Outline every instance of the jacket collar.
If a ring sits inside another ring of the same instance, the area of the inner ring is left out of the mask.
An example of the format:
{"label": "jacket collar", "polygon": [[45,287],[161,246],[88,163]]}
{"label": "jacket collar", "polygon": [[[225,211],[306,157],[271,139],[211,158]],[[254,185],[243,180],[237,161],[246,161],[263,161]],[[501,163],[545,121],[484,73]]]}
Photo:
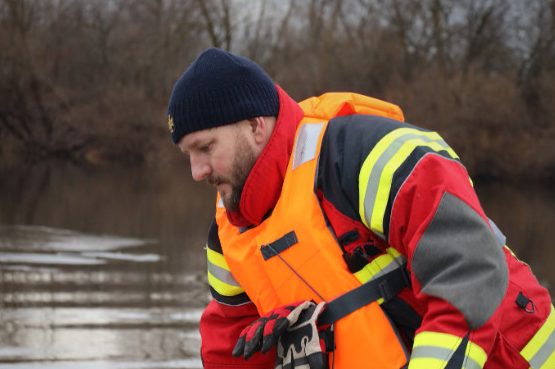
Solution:
{"label": "jacket collar", "polygon": [[280,195],[285,174],[293,147],[296,129],[303,116],[303,112],[299,106],[286,92],[276,85],[278,92],[280,106],[275,126],[270,139],[253,166],[246,180],[242,193],[238,212],[227,212],[228,219],[234,226],[243,227],[257,225],[261,223],[264,218],[274,207]]}

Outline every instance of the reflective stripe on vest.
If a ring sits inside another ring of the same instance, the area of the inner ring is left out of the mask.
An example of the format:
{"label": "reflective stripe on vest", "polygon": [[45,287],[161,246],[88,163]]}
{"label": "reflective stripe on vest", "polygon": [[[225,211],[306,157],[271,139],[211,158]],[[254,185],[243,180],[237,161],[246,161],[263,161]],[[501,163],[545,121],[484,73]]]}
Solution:
{"label": "reflective stripe on vest", "polygon": [[[340,247],[328,228],[314,190],[314,184],[321,141],[327,122],[304,119],[299,127],[292,157],[289,163],[280,197],[270,216],[257,226],[241,232],[229,223],[224,209],[217,208],[216,217],[223,253],[232,274],[262,314],[285,304],[301,300],[321,301],[320,296],[330,301],[360,286],[360,280],[349,271],[343,259]],[[394,329],[376,301],[359,309],[339,320],[335,325],[336,350],[334,354],[335,369],[366,369],[370,363],[375,369],[396,369],[402,367],[407,361],[406,353]],[[269,245],[279,245],[276,250],[280,257],[275,257],[261,250]],[[299,134],[303,131],[302,143]],[[367,270],[368,275],[372,278],[372,273]],[[317,133],[318,140],[313,141]],[[294,232],[294,239],[289,233]],[[379,272],[373,274],[374,278]]]}

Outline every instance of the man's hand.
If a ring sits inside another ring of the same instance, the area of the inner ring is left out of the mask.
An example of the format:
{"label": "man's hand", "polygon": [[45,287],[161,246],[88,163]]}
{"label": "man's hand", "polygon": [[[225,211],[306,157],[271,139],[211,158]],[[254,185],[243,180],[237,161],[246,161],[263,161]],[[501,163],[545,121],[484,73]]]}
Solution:
{"label": "man's hand", "polygon": [[242,331],[236,344],[232,352],[232,356],[242,356],[246,359],[252,356],[255,352],[260,351],[263,353],[267,352],[276,344],[277,340],[290,325],[294,323],[298,318],[300,311],[310,302],[297,302],[271,311],[250,324]]}
{"label": "man's hand", "polygon": [[317,324],[317,319],[326,304],[322,302],[317,305],[315,303],[307,301],[300,305],[292,311],[288,318],[292,322],[279,338],[277,348],[277,356],[275,369],[291,368],[316,369],[323,369],[328,367],[327,357],[322,350]]}

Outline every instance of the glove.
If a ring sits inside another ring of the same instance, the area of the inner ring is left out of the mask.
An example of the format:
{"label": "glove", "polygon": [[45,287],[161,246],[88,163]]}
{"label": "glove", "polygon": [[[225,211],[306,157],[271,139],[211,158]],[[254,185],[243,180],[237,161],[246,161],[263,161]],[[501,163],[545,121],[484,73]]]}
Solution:
{"label": "glove", "polygon": [[317,319],[326,304],[322,302],[317,305],[307,300],[292,311],[288,318],[291,323],[287,329],[279,338],[277,348],[277,356],[275,369],[323,369],[328,367],[327,355],[323,352],[321,347],[317,324]]}
{"label": "glove", "polygon": [[303,302],[299,302],[278,308],[261,317],[243,329],[231,354],[236,357],[242,356],[246,359],[252,356],[255,352],[260,351],[263,353],[267,352],[276,344],[277,340],[281,335],[293,321],[288,319],[290,315],[298,317],[296,310],[299,306],[302,306]]}

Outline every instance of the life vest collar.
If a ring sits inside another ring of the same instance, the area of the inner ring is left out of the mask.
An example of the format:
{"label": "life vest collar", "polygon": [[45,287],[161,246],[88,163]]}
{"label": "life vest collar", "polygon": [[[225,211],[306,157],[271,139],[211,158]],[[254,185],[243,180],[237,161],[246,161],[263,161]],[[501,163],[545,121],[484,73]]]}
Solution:
{"label": "life vest collar", "polygon": [[271,136],[267,144],[256,161],[245,182],[240,200],[239,211],[233,212],[227,211],[227,217],[231,224],[238,227],[245,227],[260,224],[264,218],[274,207],[280,195],[285,174],[294,143],[296,129],[303,116],[303,112],[298,104],[282,89],[276,85],[278,92],[280,106],[275,126]]}
{"label": "life vest collar", "polygon": [[341,116],[356,114],[386,116],[400,121],[404,121],[403,113],[399,106],[388,102],[371,97],[351,92],[329,92],[316,97],[309,98],[299,103],[305,113],[305,117],[310,118],[326,120]]}
{"label": "life vest collar", "polygon": [[240,227],[246,227],[260,224],[264,217],[268,215],[274,207],[280,195],[283,181],[294,143],[296,129],[303,117],[321,119],[327,121],[333,117],[354,114],[362,114],[386,116],[402,121],[404,120],[403,113],[398,106],[381,100],[355,93],[345,92],[326,93],[320,96],[307,99],[298,104],[282,89],[276,84],[280,106],[274,130],[268,143],[256,161],[245,182],[241,197],[238,212],[227,212],[227,216],[231,224]]}

